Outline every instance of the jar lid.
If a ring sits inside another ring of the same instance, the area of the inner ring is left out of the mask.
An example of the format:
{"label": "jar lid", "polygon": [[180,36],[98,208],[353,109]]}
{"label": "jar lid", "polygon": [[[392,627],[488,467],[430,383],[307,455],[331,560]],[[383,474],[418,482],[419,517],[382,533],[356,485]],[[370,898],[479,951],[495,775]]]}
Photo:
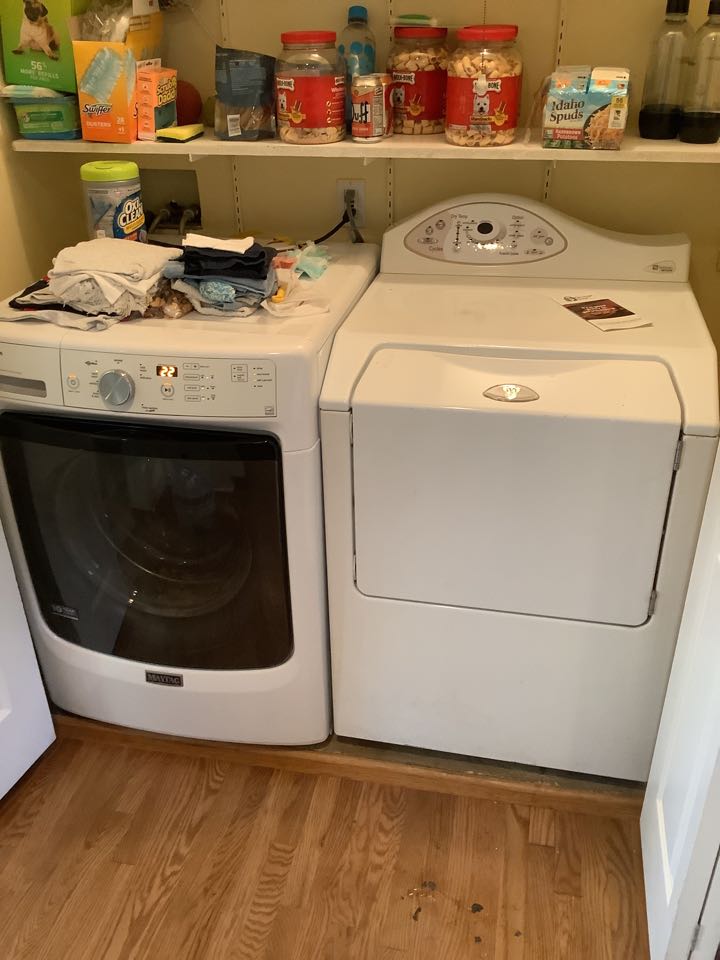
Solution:
{"label": "jar lid", "polygon": [[462,41],[466,40],[505,41],[514,40],[518,34],[518,26],[511,24],[489,24],[487,25],[475,25],[467,26],[458,30],[457,35],[458,39]]}
{"label": "jar lid", "polygon": [[332,31],[293,31],[281,33],[281,42],[285,45],[302,45],[325,44],[334,44],[336,41],[336,32]]}
{"label": "jar lid", "polygon": [[81,180],[88,182],[107,182],[131,180],[139,177],[139,169],[137,163],[130,161],[95,161],[85,163],[81,166],[80,171]]}
{"label": "jar lid", "polygon": [[437,27],[395,26],[394,31],[394,36],[398,39],[444,39],[447,35],[447,28]]}

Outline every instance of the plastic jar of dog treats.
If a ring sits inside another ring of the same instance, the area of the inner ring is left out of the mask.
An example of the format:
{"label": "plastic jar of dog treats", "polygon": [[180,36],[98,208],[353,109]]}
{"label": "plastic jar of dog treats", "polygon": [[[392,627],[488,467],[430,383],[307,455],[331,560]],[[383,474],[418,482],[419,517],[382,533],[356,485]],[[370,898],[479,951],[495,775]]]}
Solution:
{"label": "plastic jar of dog treats", "polygon": [[446,138],[451,144],[474,147],[499,146],[511,143],[515,136],[519,115],[522,74],[522,61],[516,43],[518,28],[514,25],[481,25],[462,28],[457,33],[458,45],[448,61]]}
{"label": "plastic jar of dog treats", "polygon": [[401,134],[426,134],[441,133],[444,127],[448,53],[446,39],[448,29],[436,27],[401,27],[394,28],[394,43],[389,54],[388,72],[393,78],[394,122],[394,132]]}
{"label": "plastic jar of dog treats", "polygon": [[277,122],[280,139],[288,143],[315,144],[330,143],[342,140],[345,135],[345,63],[335,48],[336,34],[330,31],[298,31],[282,33],[283,52],[276,62],[275,79]]}

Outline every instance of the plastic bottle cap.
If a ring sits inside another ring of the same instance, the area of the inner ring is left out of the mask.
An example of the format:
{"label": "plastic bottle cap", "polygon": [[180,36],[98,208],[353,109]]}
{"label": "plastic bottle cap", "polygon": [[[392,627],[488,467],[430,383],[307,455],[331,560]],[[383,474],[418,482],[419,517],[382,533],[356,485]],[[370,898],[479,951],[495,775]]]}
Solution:
{"label": "plastic bottle cap", "polygon": [[667,0],[666,14],[680,14],[687,15],[689,11],[689,4],[690,0]]}
{"label": "plastic bottle cap", "polygon": [[465,27],[458,30],[457,35],[458,40],[481,41],[507,41],[514,40],[518,34],[518,26],[510,24],[491,24],[487,25],[474,25]]}
{"label": "plastic bottle cap", "polygon": [[447,37],[447,28],[436,27],[404,26],[396,26],[394,30],[394,36],[399,39],[441,39]]}
{"label": "plastic bottle cap", "polygon": [[106,182],[132,180],[139,177],[139,169],[137,163],[130,161],[96,161],[83,164],[80,169],[81,180],[88,182]]}
{"label": "plastic bottle cap", "polygon": [[334,44],[336,41],[336,32],[332,31],[293,31],[281,33],[281,42],[285,45],[302,45],[325,44]]}
{"label": "plastic bottle cap", "polygon": [[348,20],[358,20],[366,22],[368,21],[368,11],[366,7],[362,5],[351,5],[348,10]]}

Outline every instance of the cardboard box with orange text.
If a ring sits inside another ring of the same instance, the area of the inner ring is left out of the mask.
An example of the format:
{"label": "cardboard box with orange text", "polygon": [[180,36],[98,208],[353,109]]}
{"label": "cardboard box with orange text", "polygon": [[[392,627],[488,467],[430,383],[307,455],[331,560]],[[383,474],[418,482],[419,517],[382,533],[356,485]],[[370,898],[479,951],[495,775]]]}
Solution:
{"label": "cardboard box with orange text", "polygon": [[137,111],[136,62],[159,58],[162,35],[163,14],[155,13],[148,16],[132,17],[127,37],[124,43],[83,40],[74,40],[73,45],[82,131],[84,140],[114,143],[127,143],[137,140]]}

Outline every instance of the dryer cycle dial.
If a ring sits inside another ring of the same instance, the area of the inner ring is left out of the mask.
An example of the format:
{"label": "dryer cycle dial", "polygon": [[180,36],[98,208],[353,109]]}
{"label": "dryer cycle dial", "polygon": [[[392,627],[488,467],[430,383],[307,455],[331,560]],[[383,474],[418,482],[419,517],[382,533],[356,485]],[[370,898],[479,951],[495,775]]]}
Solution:
{"label": "dryer cycle dial", "polygon": [[110,406],[118,407],[123,406],[131,401],[134,395],[135,387],[132,377],[125,371],[117,369],[104,372],[99,380],[98,386],[100,395],[103,401]]}

